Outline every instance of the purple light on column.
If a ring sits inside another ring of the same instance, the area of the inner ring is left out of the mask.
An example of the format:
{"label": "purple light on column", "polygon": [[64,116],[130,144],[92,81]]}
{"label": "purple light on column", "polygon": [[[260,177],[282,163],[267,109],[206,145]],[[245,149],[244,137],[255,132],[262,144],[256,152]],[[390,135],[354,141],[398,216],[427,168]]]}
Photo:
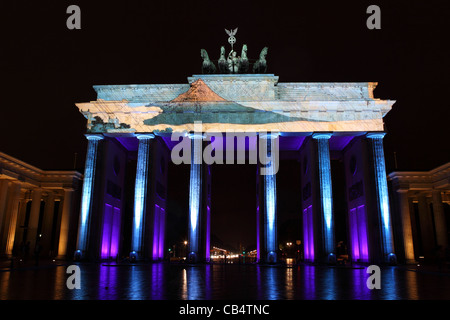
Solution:
{"label": "purple light on column", "polygon": [[350,210],[350,223],[351,245],[352,258],[354,261],[358,260],[367,262],[369,257],[368,250],[367,232],[366,217],[365,206],[363,205],[357,207]]}
{"label": "purple light on column", "polygon": [[210,242],[210,207],[208,204],[207,208],[206,219],[207,219],[206,224],[206,261],[210,262],[210,249],[211,251]]}
{"label": "purple light on column", "polygon": [[120,226],[121,218],[121,212],[120,208],[114,207],[113,213],[112,226],[111,236],[110,257],[112,258],[116,258],[118,254],[119,244],[120,232],[121,224]]}
{"label": "purple light on column", "polygon": [[307,209],[304,209],[303,214],[303,234],[304,240],[303,238],[304,248],[304,257],[307,261],[308,260],[310,259],[309,242],[309,237],[308,233],[309,231],[308,222],[308,218]]}
{"label": "purple light on column", "polygon": [[120,230],[120,209],[105,203],[102,235],[101,256],[102,259],[107,259],[116,257],[118,253]]}
{"label": "purple light on column", "polygon": [[354,261],[360,259],[359,248],[358,230],[357,225],[356,208],[354,208],[350,210],[350,221],[351,247],[352,257]]}
{"label": "purple light on column", "polygon": [[365,207],[366,206],[362,205],[358,207],[358,232],[360,244],[360,256],[362,260],[367,262],[369,258],[368,250],[367,231],[366,216]]}
{"label": "purple light on column", "polygon": [[308,209],[308,217],[309,239],[309,243],[310,257],[311,261],[314,261],[315,255],[314,241],[313,216],[312,206],[311,205]]}
{"label": "purple light on column", "polygon": [[303,216],[304,247],[304,251],[305,259],[310,261],[314,261],[314,239],[313,222],[312,211],[312,207],[311,205],[304,209]]}
{"label": "purple light on column", "polygon": [[256,228],[257,238],[257,260],[259,263],[260,259],[260,209],[258,204],[257,209],[257,219],[256,223],[257,229]]}
{"label": "purple light on column", "polygon": [[165,229],[165,221],[166,217],[165,216],[165,212],[164,208],[161,207],[159,211],[160,211],[160,216],[159,221],[160,225],[159,234],[159,250],[158,255],[160,259],[163,259],[164,257],[164,249]]}
{"label": "purple light on column", "polygon": [[153,236],[153,250],[152,254],[153,260],[157,260],[159,257],[159,243],[160,223],[160,207],[156,204],[155,203],[154,214],[154,220],[153,231],[154,229]]}
{"label": "purple light on column", "polygon": [[104,210],[103,229],[102,236],[101,257],[103,259],[108,259],[110,254],[111,234],[111,223],[113,211],[113,207],[109,204],[105,204]]}

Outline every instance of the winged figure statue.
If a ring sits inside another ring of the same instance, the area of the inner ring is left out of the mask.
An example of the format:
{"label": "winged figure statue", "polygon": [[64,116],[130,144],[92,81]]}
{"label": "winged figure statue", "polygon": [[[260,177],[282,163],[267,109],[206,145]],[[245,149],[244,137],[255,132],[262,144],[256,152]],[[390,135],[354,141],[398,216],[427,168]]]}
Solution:
{"label": "winged figure statue", "polygon": [[238,30],[238,28],[234,28],[236,29],[231,29],[231,31],[227,29],[225,29],[226,33],[229,35],[228,41],[231,46],[231,47],[233,51],[233,46],[236,42],[236,40],[235,36]]}
{"label": "winged figure statue", "polygon": [[233,29],[235,30],[232,29],[231,31],[226,29],[225,30],[227,34],[231,37],[235,36],[238,30],[238,28]]}

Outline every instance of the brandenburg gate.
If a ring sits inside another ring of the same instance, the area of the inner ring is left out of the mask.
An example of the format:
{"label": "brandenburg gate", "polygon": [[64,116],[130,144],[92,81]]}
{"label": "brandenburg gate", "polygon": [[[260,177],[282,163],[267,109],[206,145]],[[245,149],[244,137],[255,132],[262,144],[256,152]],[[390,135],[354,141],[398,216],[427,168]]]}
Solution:
{"label": "brandenburg gate", "polygon": [[[207,68],[208,59],[203,52],[205,74],[189,76],[185,84],[94,85],[98,100],[75,104],[87,120],[87,132],[88,146],[78,230],[76,258],[106,259],[116,257],[122,246],[124,202],[127,174],[125,166],[130,159],[136,159],[136,173],[133,179],[131,238],[130,258],[138,260],[163,260],[165,243],[165,229],[171,225],[166,218],[168,164],[182,138],[191,140],[189,194],[188,231],[188,261],[193,262],[209,261],[211,212],[210,182],[211,178],[209,166],[202,157],[202,151],[212,147],[211,133],[224,135],[221,146],[236,146],[236,151],[252,152],[263,147],[268,158],[275,152],[295,154],[301,166],[301,177],[291,177],[301,181],[302,221],[304,255],[305,261],[331,263],[336,261],[335,217],[333,203],[331,159],[339,159],[344,163],[350,257],[353,261],[364,262],[393,263],[396,259],[393,240],[393,228],[388,193],[383,145],[384,130],[383,119],[395,101],[375,99],[373,92],[377,84],[373,82],[343,83],[322,83],[280,82],[279,77],[254,68],[254,73],[218,72]],[[258,261],[262,263],[277,263],[277,186],[275,164],[259,159],[255,178],[258,182],[257,204],[256,219]],[[201,123],[201,132],[194,127]],[[245,156],[239,161],[252,160]],[[247,137],[240,140],[239,133]],[[235,132],[235,137],[225,134]]]}

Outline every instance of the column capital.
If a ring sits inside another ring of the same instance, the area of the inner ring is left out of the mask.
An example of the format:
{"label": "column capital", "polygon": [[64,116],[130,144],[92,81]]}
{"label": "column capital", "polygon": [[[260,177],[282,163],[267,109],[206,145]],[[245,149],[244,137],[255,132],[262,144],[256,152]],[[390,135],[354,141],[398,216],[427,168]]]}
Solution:
{"label": "column capital", "polygon": [[153,133],[137,133],[139,134],[135,134],[136,138],[140,140],[148,139],[152,139],[156,137],[155,136]]}
{"label": "column capital", "polygon": [[280,132],[259,132],[258,134],[260,138],[265,139],[275,139],[279,137],[280,136]]}
{"label": "column capital", "polygon": [[207,136],[203,133],[197,132],[189,132],[191,133],[187,133],[187,136],[191,139],[203,139]]}
{"label": "column capital", "polygon": [[38,191],[43,191],[43,188],[39,186],[37,186],[35,187],[30,190],[35,191],[37,192]]}
{"label": "column capital", "polygon": [[322,132],[320,133],[313,133],[312,136],[313,139],[330,139],[333,134],[328,132]]}
{"label": "column capital", "polygon": [[384,132],[370,132],[366,134],[366,137],[372,139],[380,139],[385,138],[383,137],[387,134]]}
{"label": "column capital", "polygon": [[56,193],[52,190],[47,190],[47,195],[45,196],[49,197],[50,196],[54,197],[58,194]]}
{"label": "column capital", "polygon": [[85,134],[85,137],[89,140],[101,140],[103,139],[103,135],[99,134]]}

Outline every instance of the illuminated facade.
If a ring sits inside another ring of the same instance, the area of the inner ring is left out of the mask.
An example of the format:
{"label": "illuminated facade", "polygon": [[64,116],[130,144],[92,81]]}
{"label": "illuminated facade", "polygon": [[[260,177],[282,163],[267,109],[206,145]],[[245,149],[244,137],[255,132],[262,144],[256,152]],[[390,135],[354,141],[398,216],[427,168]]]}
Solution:
{"label": "illuminated facade", "polygon": [[421,261],[419,260],[434,261],[440,254],[441,258],[447,254],[449,248],[450,214],[450,162],[429,171],[423,171],[393,172],[388,175],[388,180],[392,194],[391,201],[394,208],[394,212],[398,213],[395,217],[400,228],[395,228],[395,239],[399,249],[399,258],[408,262]]}
{"label": "illuminated facade", "polygon": [[75,242],[70,240],[76,237],[77,231],[74,227],[78,221],[79,203],[81,188],[82,175],[75,171],[48,171],[42,170],[1,152],[0,153],[0,256],[9,258],[13,256],[25,258],[26,254],[31,259],[37,246],[40,258],[64,258],[68,255],[72,256],[75,249]]}
{"label": "illuminated facade", "polygon": [[[391,209],[389,202],[382,141],[384,134],[383,118],[395,101],[375,99],[372,93],[377,83],[282,83],[272,74],[217,74],[189,76],[187,84],[114,85],[96,86],[97,100],[76,105],[87,120],[87,136],[89,140],[79,225],[77,253],[79,257],[112,258],[118,252],[125,254],[118,239],[124,232],[125,190],[133,189],[131,239],[131,256],[137,259],[162,260],[165,246],[165,228],[171,223],[165,219],[167,178],[167,165],[173,149],[180,140],[172,141],[171,135],[176,132],[189,138],[191,142],[189,192],[188,232],[189,236],[188,260],[193,262],[210,260],[210,224],[214,216],[210,196],[210,169],[202,158],[202,150],[211,143],[205,138],[205,133],[244,132],[254,137],[237,143],[237,151],[259,150],[258,146],[264,146],[268,158],[278,148],[281,157],[298,160],[302,169],[301,177],[292,177],[301,180],[302,220],[304,257],[306,261],[335,263],[336,258],[335,215],[334,208],[331,161],[340,161],[345,169],[348,240],[351,259],[360,262],[395,262],[396,257]],[[257,257],[260,262],[277,263],[277,186],[276,171],[265,163],[259,163],[256,175],[258,188],[256,203]],[[126,162],[136,161],[136,172],[125,172]],[[202,122],[202,131],[196,133],[194,129],[196,121]],[[223,146],[231,142],[224,139]]]}

